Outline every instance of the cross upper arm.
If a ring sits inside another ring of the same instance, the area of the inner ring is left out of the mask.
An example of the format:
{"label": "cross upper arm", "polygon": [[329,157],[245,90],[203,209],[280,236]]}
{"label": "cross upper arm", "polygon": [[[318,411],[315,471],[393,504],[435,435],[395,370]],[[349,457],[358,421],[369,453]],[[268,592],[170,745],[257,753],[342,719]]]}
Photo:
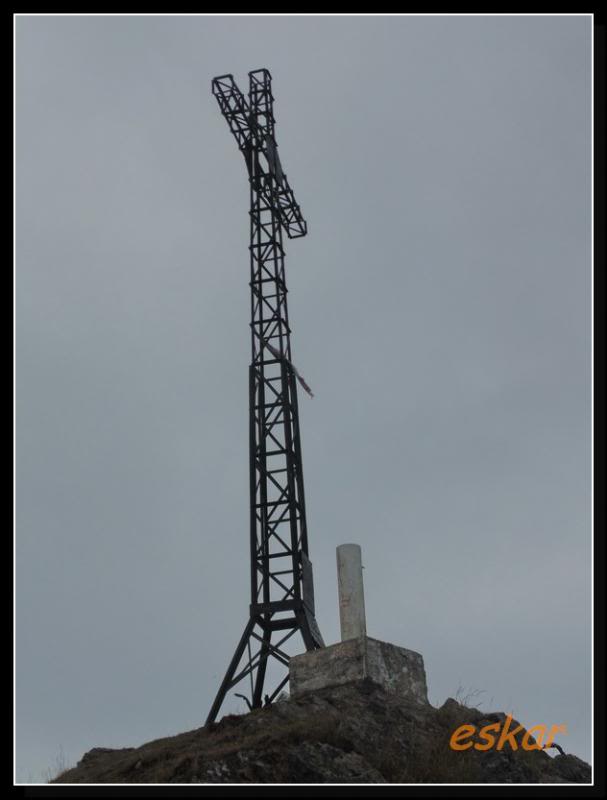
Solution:
{"label": "cross upper arm", "polygon": [[[250,176],[253,177],[253,160],[256,164],[255,171],[259,170],[259,155],[254,155],[255,148],[265,155],[268,162],[269,172],[273,179],[261,169],[261,173],[257,175],[256,188],[275,208],[283,228],[290,238],[305,236],[307,232],[307,226],[286,175],[282,169],[273,137],[264,126],[258,123],[257,113],[253,114],[252,108],[257,109],[255,98],[260,93],[258,88],[249,104],[236,84],[232,74],[215,77],[212,81],[212,91],[217,100],[223,115],[245,159]],[[257,72],[249,73],[251,86],[266,86],[256,78]],[[272,97],[268,86],[267,90],[270,100],[270,115]],[[260,70],[266,76],[270,76],[266,70]]]}
{"label": "cross upper arm", "polygon": [[246,156],[251,147],[252,131],[250,121],[250,109],[244,96],[234,81],[233,75],[229,74],[212,79],[212,91],[217,100],[230,129],[236,140],[239,148]]}

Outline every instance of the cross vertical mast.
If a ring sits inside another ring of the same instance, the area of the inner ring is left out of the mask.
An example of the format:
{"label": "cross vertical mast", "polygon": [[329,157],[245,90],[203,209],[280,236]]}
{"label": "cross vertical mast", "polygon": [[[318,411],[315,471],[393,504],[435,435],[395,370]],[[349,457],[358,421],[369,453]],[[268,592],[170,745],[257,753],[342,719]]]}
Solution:
{"label": "cross vertical mast", "polygon": [[269,658],[279,662],[288,672],[264,699],[271,703],[288,681],[289,656],[282,647],[299,630],[307,651],[324,646],[315,618],[311,564],[309,560],[296,384],[297,373],[292,366],[284,261],[283,230],[290,239],[306,235],[308,229],[279,160],[274,133],[273,97],[269,70],[250,71],[248,103],[229,74],[212,79],[212,91],[244,157],[249,174],[250,203],[251,364],[249,370],[250,544],[251,578],[249,618],[205,723],[213,722],[228,692],[247,677],[251,696],[245,699],[250,708],[261,707]]}

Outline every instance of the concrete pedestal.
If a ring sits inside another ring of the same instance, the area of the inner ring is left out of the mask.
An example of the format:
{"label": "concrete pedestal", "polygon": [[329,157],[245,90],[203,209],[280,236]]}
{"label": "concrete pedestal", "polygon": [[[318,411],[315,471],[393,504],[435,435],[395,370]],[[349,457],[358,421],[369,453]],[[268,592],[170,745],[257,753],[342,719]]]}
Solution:
{"label": "concrete pedestal", "polygon": [[426,678],[423,659],[419,653],[368,637],[363,636],[292,657],[289,664],[291,695],[354,682],[367,678],[380,685],[387,690],[421,703],[428,703]]}

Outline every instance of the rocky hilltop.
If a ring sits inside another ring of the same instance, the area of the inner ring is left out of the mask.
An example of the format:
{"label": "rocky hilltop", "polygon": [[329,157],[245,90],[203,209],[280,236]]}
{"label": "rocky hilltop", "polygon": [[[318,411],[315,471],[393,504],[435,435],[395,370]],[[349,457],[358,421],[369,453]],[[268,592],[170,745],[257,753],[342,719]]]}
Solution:
{"label": "rocky hilltop", "polygon": [[228,715],[209,727],[150,742],[139,747],[119,749],[96,748],[85,754],[77,766],[59,775],[53,783],[425,783],[590,783],[591,767],[576,756],[560,753],[553,758],[544,750],[526,750],[521,747],[524,729],[515,736],[516,748],[508,744],[500,749],[454,751],[449,744],[452,732],[462,724],[474,725],[477,730],[487,725],[504,724],[507,715],[499,712],[489,714],[448,699],[440,709],[393,693],[367,679],[297,695],[243,715]]}

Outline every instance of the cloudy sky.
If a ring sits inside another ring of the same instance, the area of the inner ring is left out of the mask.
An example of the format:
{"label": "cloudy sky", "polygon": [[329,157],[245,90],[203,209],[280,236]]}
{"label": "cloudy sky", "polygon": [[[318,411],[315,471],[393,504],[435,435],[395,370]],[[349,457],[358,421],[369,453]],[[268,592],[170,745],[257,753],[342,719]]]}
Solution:
{"label": "cloudy sky", "polygon": [[[248,615],[248,381],[249,340],[248,187],[245,166],[211,93],[211,78],[230,71],[245,90],[249,69],[271,70],[281,159],[309,225],[309,237],[286,243],[293,359],[316,395],[300,394],[303,458],[318,621],[327,644],[339,640],[335,546],[350,541],[363,546],[368,635],[419,651],[425,659],[431,702],[439,706],[460,687],[480,691],[484,709],[511,711],[523,724],[567,724],[563,748],[591,760],[590,546],[591,32],[590,17],[19,17],[16,22],[17,646],[17,776],[37,778],[62,754],[71,765],[93,746],[133,746],[202,725]],[[240,700],[230,697],[222,712],[245,710]]]}

